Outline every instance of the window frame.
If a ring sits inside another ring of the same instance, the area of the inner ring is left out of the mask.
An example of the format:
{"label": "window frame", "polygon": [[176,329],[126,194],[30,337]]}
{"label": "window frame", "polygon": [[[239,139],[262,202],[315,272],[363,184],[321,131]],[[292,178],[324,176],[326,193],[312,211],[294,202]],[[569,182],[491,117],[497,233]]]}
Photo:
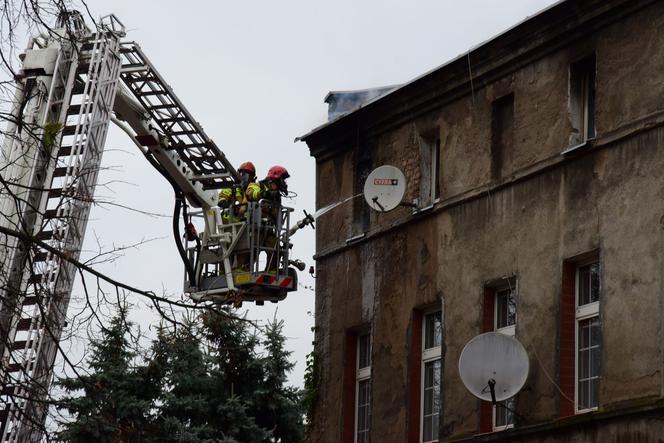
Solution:
{"label": "window frame", "polygon": [[[371,411],[371,382],[372,352],[371,333],[366,333],[357,335],[357,344],[355,370],[355,401],[354,408],[355,412],[354,435],[354,442],[357,443],[360,431],[359,427],[360,393],[360,385],[364,382],[369,382],[369,401],[368,405],[369,411],[369,419],[368,423],[369,427],[366,431],[370,433]],[[362,339],[367,337],[369,364],[366,366],[360,367],[362,351]]]}
{"label": "window frame", "polygon": [[[598,395],[598,404],[590,408],[579,408],[579,348],[580,344],[579,339],[579,324],[584,321],[595,318],[597,318],[599,323],[600,333],[601,333],[600,309],[601,293],[601,265],[599,257],[595,256],[575,263],[575,296],[574,341],[574,410],[575,414],[582,414],[592,412],[598,410],[599,406],[599,392]],[[598,264],[598,288],[599,300],[579,306],[579,276],[581,268],[592,265],[593,264]],[[590,377],[601,379],[601,366],[597,377]],[[602,348],[600,339],[599,350],[601,361],[601,352]]]}
{"label": "window frame", "polygon": [[596,123],[597,69],[597,61],[596,52],[592,52],[570,63],[568,70],[568,86],[570,121],[573,132],[570,139],[569,147],[561,153],[565,154],[584,146],[590,141],[596,138],[597,130]]}
{"label": "window frame", "polygon": [[[510,277],[500,284],[493,286],[494,296],[493,295],[494,309],[493,331],[496,332],[507,335],[512,337],[516,337],[516,325],[518,321],[518,312],[517,303],[519,291],[518,284],[518,279],[515,277]],[[515,319],[513,324],[499,328],[498,327],[499,299],[505,291],[514,291],[515,307]],[[498,407],[492,404],[492,420],[491,424],[493,432],[498,432],[514,428],[515,424],[513,423],[509,423],[505,425],[496,425]],[[513,402],[516,396],[512,397],[502,403]]]}
{"label": "window frame", "polygon": [[[434,363],[440,360],[440,381],[438,394],[439,396],[439,402],[442,394],[442,366],[443,362],[442,357],[443,325],[443,312],[440,307],[436,307],[423,312],[422,315],[422,339],[421,358],[420,381],[420,405],[419,442],[426,443],[438,442],[438,439],[430,440],[424,440],[424,426],[425,412],[424,408],[425,396],[425,388],[426,368],[428,363]],[[426,343],[427,319],[440,312],[441,323],[440,336],[440,344],[426,349]],[[440,414],[440,410],[436,413]]]}
{"label": "window frame", "polygon": [[[420,170],[420,188],[418,194],[418,207],[415,211],[424,211],[433,208],[441,199],[441,189],[442,187],[440,182],[442,169],[440,164],[442,143],[438,127],[434,128],[419,134]],[[428,192],[424,189],[424,183],[428,188]]]}

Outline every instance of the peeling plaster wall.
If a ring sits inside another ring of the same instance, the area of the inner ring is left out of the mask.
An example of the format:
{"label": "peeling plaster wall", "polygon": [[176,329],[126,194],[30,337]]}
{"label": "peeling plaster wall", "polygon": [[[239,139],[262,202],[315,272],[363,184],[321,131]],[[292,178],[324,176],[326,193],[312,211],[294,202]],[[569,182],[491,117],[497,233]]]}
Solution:
{"label": "peeling plaster wall", "polygon": [[[406,207],[384,214],[370,213],[366,241],[346,246],[347,239],[360,233],[354,220],[361,201],[342,204],[317,220],[316,345],[322,372],[314,429],[316,442],[342,441],[342,392],[345,333],[352,328],[368,324],[372,332],[372,440],[377,441],[407,441],[409,336],[413,309],[444,302],[444,328],[441,436],[457,438],[478,433],[478,401],[464,389],[457,370],[460,351],[481,328],[483,284],[505,276],[516,276],[519,286],[516,335],[530,355],[531,372],[524,390],[519,394],[517,409],[530,425],[558,419],[558,318],[563,260],[596,249],[600,250],[602,348],[600,410],[612,410],[637,399],[663,397],[663,362],[664,220],[664,92],[664,2],[656,3],[536,60],[491,83],[476,85],[474,96],[463,96],[406,122],[367,135],[358,130],[351,145],[339,147],[335,155],[318,161],[317,205],[321,208],[356,194],[355,163],[361,150],[369,150],[372,168],[388,163],[399,167],[408,178],[407,199],[417,198],[420,178],[419,135],[437,130],[441,140],[441,201],[435,210],[414,217]],[[564,158],[560,154],[568,145],[572,128],[569,118],[568,65],[593,50],[597,55],[597,139],[592,147]],[[511,159],[502,183],[491,182],[491,103],[509,92],[514,94],[514,131]],[[606,432],[581,427],[565,441],[584,441]],[[648,434],[651,419],[623,420],[628,429]],[[651,433],[664,428],[659,420]]]}

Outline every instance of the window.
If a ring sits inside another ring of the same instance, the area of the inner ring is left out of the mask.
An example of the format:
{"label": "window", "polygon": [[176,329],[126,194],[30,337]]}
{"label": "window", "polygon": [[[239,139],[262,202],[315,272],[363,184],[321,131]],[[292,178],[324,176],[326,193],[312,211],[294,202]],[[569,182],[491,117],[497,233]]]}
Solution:
{"label": "window", "polygon": [[[516,318],[516,295],[517,297],[516,282],[510,278],[505,285],[501,286],[495,290],[494,310],[495,314],[494,327],[495,331],[511,336],[515,336]],[[514,426],[514,412],[516,405],[515,396],[498,405],[493,407],[493,430],[497,431],[510,428]]]}
{"label": "window", "polygon": [[595,137],[595,85],[596,59],[594,54],[575,63],[570,66],[570,115],[573,132],[570,138],[570,146],[574,147],[585,144],[586,141]]}
{"label": "window", "polygon": [[598,407],[598,395],[600,375],[600,353],[601,349],[600,338],[599,304],[600,288],[600,269],[598,260],[578,266],[576,272],[576,371],[575,396],[576,412],[583,412],[593,410]]}
{"label": "window", "polygon": [[421,408],[422,412],[421,441],[426,442],[438,441],[439,418],[440,410],[441,380],[441,366],[442,362],[441,355],[442,331],[442,310],[425,314],[423,323],[422,372],[422,403]]}
{"label": "window", "polygon": [[440,153],[441,143],[437,129],[429,132],[429,135],[420,135],[420,142],[421,173],[420,184],[420,197],[419,208],[425,208],[434,204],[440,197]]}
{"label": "window", "polygon": [[514,100],[514,94],[509,94],[495,100],[492,105],[492,124],[491,147],[491,170],[493,179],[498,179],[512,172],[512,152],[511,148],[513,143]]}
{"label": "window", "polygon": [[370,443],[371,403],[371,343],[369,334],[358,336],[357,349],[356,390],[356,399],[357,399],[355,424],[356,422],[356,430],[355,443]]}

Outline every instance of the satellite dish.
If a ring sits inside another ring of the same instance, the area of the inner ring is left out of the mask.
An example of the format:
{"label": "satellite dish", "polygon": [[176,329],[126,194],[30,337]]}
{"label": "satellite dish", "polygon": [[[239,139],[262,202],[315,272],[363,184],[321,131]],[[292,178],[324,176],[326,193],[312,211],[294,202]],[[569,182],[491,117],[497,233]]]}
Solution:
{"label": "satellite dish", "polygon": [[[525,383],[529,372],[529,361],[527,353],[521,343],[513,337],[496,332],[488,332],[475,337],[468,342],[461,353],[459,360],[459,372],[462,380],[467,389],[475,396],[486,401],[503,401],[512,397],[520,391]],[[492,386],[496,398],[492,398]]]}
{"label": "satellite dish", "polygon": [[401,202],[405,193],[406,185],[405,175],[397,168],[393,166],[385,165],[377,168],[372,171],[367,178],[364,185],[364,196],[366,201],[372,209],[382,212],[386,212],[392,210],[398,206]]}

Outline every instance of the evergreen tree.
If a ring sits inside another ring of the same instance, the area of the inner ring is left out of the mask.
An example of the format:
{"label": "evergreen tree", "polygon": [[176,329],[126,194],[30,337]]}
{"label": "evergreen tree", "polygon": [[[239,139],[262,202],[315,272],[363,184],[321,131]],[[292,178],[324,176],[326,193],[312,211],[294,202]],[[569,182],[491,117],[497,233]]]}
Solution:
{"label": "evergreen tree", "polygon": [[256,396],[260,407],[256,415],[257,423],[262,427],[270,431],[271,441],[290,442],[298,442],[302,439],[303,431],[303,410],[300,389],[286,386],[288,373],[293,369],[294,365],[289,358],[292,353],[285,350],[285,338],[283,334],[284,321],[274,319],[266,327],[263,343],[266,353],[262,360],[262,366],[264,370],[262,389],[258,391]]}
{"label": "evergreen tree", "polygon": [[213,434],[213,430],[207,425],[211,414],[210,401],[211,380],[200,340],[195,333],[193,324],[189,321],[185,327],[171,332],[161,328],[152,348],[153,356],[148,366],[151,373],[155,374],[160,384],[160,393],[158,397],[155,424],[159,434],[158,441],[169,442],[188,442],[192,443],[207,441]]}
{"label": "evergreen tree", "polygon": [[[144,368],[137,368],[132,364],[137,354],[131,350],[126,336],[132,327],[126,320],[126,311],[123,307],[112,320],[108,329],[102,329],[100,339],[91,339],[91,354],[87,362],[92,374],[60,380],[59,384],[67,394],[61,401],[59,408],[67,411],[74,419],[62,426],[61,431],[57,433],[56,439],[69,442],[125,442],[144,441],[149,431],[149,418],[152,400],[157,393],[154,384],[146,380]],[[74,395],[83,391],[83,395]]]}
{"label": "evergreen tree", "polygon": [[[300,442],[302,434],[302,410],[299,390],[286,386],[287,375],[294,365],[289,359],[291,353],[285,350],[284,322],[275,320],[268,325],[263,339],[249,322],[233,317],[234,311],[219,314],[208,310],[197,324],[189,322],[175,330],[160,328],[151,348],[149,362],[136,365],[137,353],[131,349],[126,337],[132,326],[125,321],[125,313],[122,309],[98,339],[92,340],[89,363],[91,375],[63,380],[59,383],[67,393],[59,408],[67,410],[73,419],[62,426],[57,438],[64,441],[77,442],[185,442],[189,443],[220,442],[225,443]],[[261,344],[265,353],[260,356],[257,350]]]}
{"label": "evergreen tree", "polygon": [[[211,426],[218,431],[217,435],[229,441],[252,443],[265,441],[268,435],[255,421],[257,405],[256,391],[261,385],[263,378],[263,370],[260,359],[257,355],[256,350],[259,340],[255,332],[249,329],[250,323],[231,315],[223,315],[213,312],[209,312],[203,315],[203,330],[209,345],[211,388],[209,392],[213,413],[210,419]],[[235,311],[228,310],[225,314],[235,314]]]}

